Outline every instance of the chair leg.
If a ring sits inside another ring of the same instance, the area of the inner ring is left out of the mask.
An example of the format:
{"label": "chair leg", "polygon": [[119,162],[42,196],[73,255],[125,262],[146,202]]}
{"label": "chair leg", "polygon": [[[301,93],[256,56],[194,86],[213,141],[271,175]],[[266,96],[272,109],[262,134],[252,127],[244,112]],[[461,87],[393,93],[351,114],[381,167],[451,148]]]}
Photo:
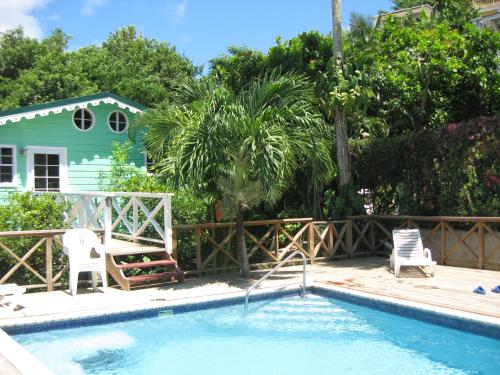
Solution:
{"label": "chair leg", "polygon": [[97,289],[97,273],[96,271],[92,271],[91,273],[92,285],[93,290],[96,291]]}
{"label": "chair leg", "polygon": [[400,269],[400,264],[398,263],[396,263],[394,267],[394,273],[396,277],[399,277]]}
{"label": "chair leg", "polygon": [[77,271],[70,271],[70,291],[72,296],[76,296],[77,292],[78,282],[78,276],[79,272]]}
{"label": "chair leg", "polygon": [[100,271],[101,275],[101,278],[103,287],[106,288],[108,287],[107,274],[106,268],[105,267]]}

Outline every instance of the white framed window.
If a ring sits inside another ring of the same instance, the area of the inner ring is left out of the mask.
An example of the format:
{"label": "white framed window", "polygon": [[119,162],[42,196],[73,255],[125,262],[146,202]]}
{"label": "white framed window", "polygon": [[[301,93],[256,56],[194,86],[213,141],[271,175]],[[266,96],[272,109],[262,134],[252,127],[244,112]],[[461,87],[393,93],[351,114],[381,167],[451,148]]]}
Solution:
{"label": "white framed window", "polygon": [[17,186],[17,149],[15,145],[4,145],[0,144],[0,187],[13,187]]}
{"label": "white framed window", "polygon": [[81,109],[76,109],[73,114],[73,123],[76,128],[81,131],[88,131],[92,129],[95,123],[95,119],[93,113],[89,109],[85,108],[79,108]]}
{"label": "white framed window", "polygon": [[27,186],[28,190],[44,192],[68,191],[67,180],[67,153],[66,148],[58,147],[50,147],[28,146],[26,149],[28,181]]}
{"label": "white framed window", "polygon": [[128,119],[124,112],[118,111],[114,111],[112,112],[111,112],[108,118],[108,124],[111,130],[116,133],[122,133],[126,131],[128,127]]}

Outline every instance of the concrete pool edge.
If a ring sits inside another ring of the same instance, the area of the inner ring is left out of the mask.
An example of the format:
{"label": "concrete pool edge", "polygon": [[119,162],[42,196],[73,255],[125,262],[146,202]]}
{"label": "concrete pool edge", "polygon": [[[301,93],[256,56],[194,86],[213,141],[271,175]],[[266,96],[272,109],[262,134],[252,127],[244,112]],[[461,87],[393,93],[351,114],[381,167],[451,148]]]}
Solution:
{"label": "concrete pool edge", "polygon": [[53,375],[53,372],[50,370],[41,362],[21,345],[1,329],[0,330],[0,354],[11,366],[15,370],[22,374],[28,375],[32,374],[43,375]]}
{"label": "concrete pool edge", "polygon": [[[106,309],[97,311],[62,314],[55,316],[46,316],[34,317],[20,321],[0,322],[0,354],[17,369],[23,374],[53,374],[50,370],[13,339],[9,334],[13,335],[31,332],[37,332],[49,330],[71,328],[79,326],[104,324],[116,321],[133,320],[143,318],[158,316],[163,312],[179,313],[242,304],[244,300],[245,292],[234,292],[200,297],[194,297],[165,301],[157,301],[128,308]],[[399,299],[315,282],[308,285],[308,291],[317,295],[341,300],[418,320],[493,338],[500,339],[500,319],[422,303]],[[251,297],[250,302],[259,300],[294,295],[300,293],[300,287],[287,285],[259,289]],[[446,320],[461,323],[455,326],[444,324]],[[415,311],[425,315],[415,315]],[[480,328],[476,333],[475,328]]]}

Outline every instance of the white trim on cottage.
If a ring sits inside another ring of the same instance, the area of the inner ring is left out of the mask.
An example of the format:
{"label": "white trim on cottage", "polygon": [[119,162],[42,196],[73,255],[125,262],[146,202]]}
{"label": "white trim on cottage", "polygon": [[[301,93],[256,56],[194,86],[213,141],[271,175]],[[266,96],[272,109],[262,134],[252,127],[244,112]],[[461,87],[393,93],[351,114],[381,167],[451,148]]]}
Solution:
{"label": "white trim on cottage", "polygon": [[5,124],[9,121],[14,122],[18,122],[24,119],[32,119],[36,116],[46,116],[52,113],[58,114],[64,111],[73,111],[80,108],[87,108],[88,105],[96,106],[101,103],[108,104],[117,104],[120,109],[128,109],[132,113],[139,113],[143,111],[141,109],[111,97],[105,97],[103,98],[93,99],[91,100],[51,107],[52,108],[47,108],[29,111],[0,117],[0,126]]}

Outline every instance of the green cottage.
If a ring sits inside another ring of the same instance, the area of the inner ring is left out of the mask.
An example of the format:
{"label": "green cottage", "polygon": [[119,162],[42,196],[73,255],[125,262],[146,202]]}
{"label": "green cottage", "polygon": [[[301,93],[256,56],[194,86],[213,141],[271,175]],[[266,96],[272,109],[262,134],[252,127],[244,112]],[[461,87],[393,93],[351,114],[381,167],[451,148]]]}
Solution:
{"label": "green cottage", "polygon": [[[73,192],[98,190],[97,177],[101,171],[106,172],[110,170],[111,143],[115,141],[124,142],[128,139],[128,126],[133,117],[144,109],[143,105],[111,93],[101,93],[92,95],[73,98],[8,110],[0,111],[0,203],[5,200],[8,193],[16,191],[50,191]],[[140,143],[133,145],[130,155],[130,164],[140,167],[146,167],[146,160]]]}

